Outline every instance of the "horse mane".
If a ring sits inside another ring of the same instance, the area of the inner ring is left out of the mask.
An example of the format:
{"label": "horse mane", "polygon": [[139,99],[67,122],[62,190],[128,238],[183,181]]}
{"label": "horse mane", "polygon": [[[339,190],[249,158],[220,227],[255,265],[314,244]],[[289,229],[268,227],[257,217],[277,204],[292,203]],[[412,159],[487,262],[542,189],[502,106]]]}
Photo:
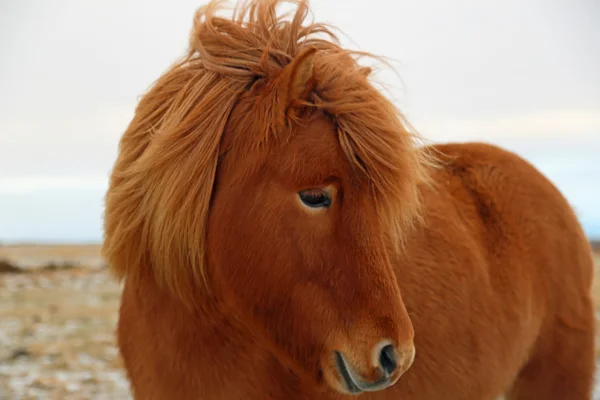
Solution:
{"label": "horse mane", "polygon": [[[370,69],[360,66],[357,60],[370,54],[342,49],[332,27],[306,20],[310,11],[306,1],[290,1],[296,12],[279,15],[277,9],[283,2],[279,0],[253,1],[237,4],[230,19],[216,15],[223,9],[220,1],[213,1],[198,10],[195,16],[187,54],[164,73],[141,99],[119,145],[119,154],[112,172],[106,197],[104,255],[117,277],[135,280],[148,273],[187,303],[193,302],[193,288],[206,282],[205,265],[207,220],[223,134],[228,126],[253,126],[250,143],[261,145],[290,133],[290,127],[309,113],[323,113],[334,121],[341,147],[356,171],[367,179],[379,209],[382,223],[389,225],[392,240],[399,245],[419,216],[419,182],[428,182],[428,167],[434,164],[431,155],[415,145],[416,134],[411,132],[401,113],[368,80]],[[301,52],[309,48],[315,48],[314,67],[316,80],[310,95],[290,107],[281,98],[284,83],[280,72]],[[249,112],[231,113],[242,95],[256,96],[256,102],[245,102]]]}

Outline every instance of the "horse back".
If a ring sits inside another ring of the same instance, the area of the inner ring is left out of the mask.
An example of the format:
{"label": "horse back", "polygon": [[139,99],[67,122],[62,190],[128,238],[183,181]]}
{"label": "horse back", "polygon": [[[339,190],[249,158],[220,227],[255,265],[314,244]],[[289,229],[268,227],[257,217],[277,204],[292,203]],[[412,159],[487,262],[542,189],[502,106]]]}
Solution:
{"label": "horse back", "polygon": [[495,256],[519,259],[533,280],[545,283],[536,294],[551,303],[559,293],[566,294],[571,298],[589,294],[593,277],[593,263],[591,247],[572,207],[553,183],[531,164],[516,154],[492,145],[483,143],[449,144],[436,146],[447,166],[440,173],[462,185],[462,191],[454,191],[454,206],[462,210],[478,237],[478,241],[491,259]]}

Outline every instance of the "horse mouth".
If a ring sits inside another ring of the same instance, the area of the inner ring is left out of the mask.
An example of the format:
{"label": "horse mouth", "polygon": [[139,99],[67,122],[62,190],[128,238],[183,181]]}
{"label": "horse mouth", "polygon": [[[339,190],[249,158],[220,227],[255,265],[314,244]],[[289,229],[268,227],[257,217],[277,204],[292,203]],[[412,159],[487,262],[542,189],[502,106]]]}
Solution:
{"label": "horse mouth", "polygon": [[370,392],[382,390],[388,387],[393,383],[389,374],[382,371],[383,375],[382,377],[374,382],[366,382],[357,375],[346,361],[343,355],[338,351],[334,352],[335,363],[338,371],[342,379],[342,382],[346,390],[351,394],[359,394],[362,392]]}

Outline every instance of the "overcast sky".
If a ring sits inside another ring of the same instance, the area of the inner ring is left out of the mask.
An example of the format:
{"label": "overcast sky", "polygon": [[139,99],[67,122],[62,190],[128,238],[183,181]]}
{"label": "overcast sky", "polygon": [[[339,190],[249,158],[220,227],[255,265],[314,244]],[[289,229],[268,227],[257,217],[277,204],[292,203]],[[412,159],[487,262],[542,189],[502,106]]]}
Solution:
{"label": "overcast sky", "polygon": [[[508,147],[532,161],[565,192],[591,236],[600,236],[600,23],[600,3],[596,0],[511,0],[488,2],[477,0],[386,0],[312,0],[312,6],[316,19],[334,24],[346,34],[343,41],[348,46],[391,57],[400,79],[390,73],[380,74],[400,108],[423,135],[432,141],[483,140]],[[130,119],[139,96],[185,49],[194,11],[203,1],[66,1],[0,0],[0,241],[97,241],[101,239],[102,200],[119,138]]]}

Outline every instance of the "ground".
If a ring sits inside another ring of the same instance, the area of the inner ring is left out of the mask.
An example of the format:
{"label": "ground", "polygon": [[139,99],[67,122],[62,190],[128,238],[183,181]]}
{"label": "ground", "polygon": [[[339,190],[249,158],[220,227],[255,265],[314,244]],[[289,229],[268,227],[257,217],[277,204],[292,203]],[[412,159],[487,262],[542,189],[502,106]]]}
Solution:
{"label": "ground", "polygon": [[31,270],[0,273],[0,399],[130,399],[127,383],[115,343],[114,337],[121,287],[106,271],[96,246],[75,247],[71,246],[51,247],[26,246],[9,248],[0,246],[0,259],[10,259],[12,265],[32,267],[35,272]]}
{"label": "ground", "polygon": [[[121,286],[106,272],[97,246],[0,246],[0,260],[0,399],[99,399],[130,399],[127,382],[115,344],[114,337]],[[600,314],[600,278],[594,282],[594,292],[599,318]],[[596,267],[600,269],[600,253],[596,254]]]}

